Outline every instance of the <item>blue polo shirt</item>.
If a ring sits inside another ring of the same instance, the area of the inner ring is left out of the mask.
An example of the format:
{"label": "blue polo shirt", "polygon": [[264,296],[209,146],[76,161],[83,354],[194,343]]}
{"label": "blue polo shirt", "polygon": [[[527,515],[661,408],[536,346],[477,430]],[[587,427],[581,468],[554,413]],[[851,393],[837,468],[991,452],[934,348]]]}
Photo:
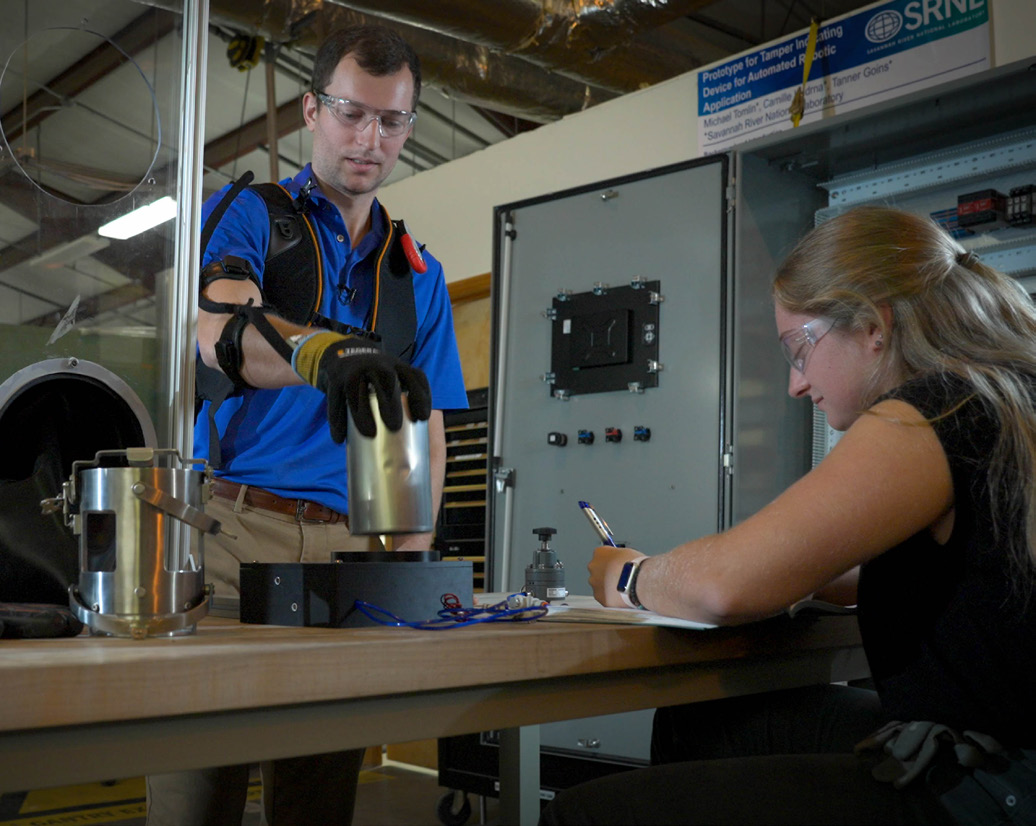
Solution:
{"label": "blue polo shirt", "polygon": [[[236,482],[260,487],[286,497],[308,499],[348,514],[345,444],[336,445],[330,437],[324,393],[305,384],[276,390],[244,390],[242,395],[229,397],[216,412],[222,462],[219,475]],[[320,313],[345,324],[370,329],[369,318],[373,297],[376,254],[386,234],[384,211],[376,200],[372,207],[372,228],[355,250],[338,209],[323,196],[314,180],[309,216],[316,232],[323,262],[324,284]],[[413,273],[417,322],[416,344],[412,364],[427,373],[435,409],[462,409],[468,406],[454,333],[451,306],[441,264],[425,250],[426,273]],[[203,255],[203,265],[231,254],[248,260],[261,283],[271,224],[263,198],[246,189],[232,202],[214,232]],[[196,456],[209,458],[208,406],[206,401],[197,417],[194,436]],[[294,197],[313,175],[308,164],[295,178],[280,182]],[[206,201],[201,211],[203,225],[229,186]]]}

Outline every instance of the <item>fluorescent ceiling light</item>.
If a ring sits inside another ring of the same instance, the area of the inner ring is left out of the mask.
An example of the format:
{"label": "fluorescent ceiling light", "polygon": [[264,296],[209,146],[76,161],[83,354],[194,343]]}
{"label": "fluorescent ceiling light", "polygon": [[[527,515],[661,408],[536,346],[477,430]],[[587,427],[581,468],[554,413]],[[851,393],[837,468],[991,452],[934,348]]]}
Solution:
{"label": "fluorescent ceiling light", "polygon": [[97,231],[99,235],[121,240],[125,240],[175,217],[177,206],[175,201],[169,195],[133,211],[100,227]]}

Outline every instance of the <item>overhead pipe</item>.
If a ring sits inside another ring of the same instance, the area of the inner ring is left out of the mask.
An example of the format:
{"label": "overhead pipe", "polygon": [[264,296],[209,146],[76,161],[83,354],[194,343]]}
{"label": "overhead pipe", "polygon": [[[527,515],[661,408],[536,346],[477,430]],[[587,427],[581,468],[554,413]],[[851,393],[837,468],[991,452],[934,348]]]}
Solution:
{"label": "overhead pipe", "polygon": [[[405,37],[421,58],[424,80],[429,85],[451,90],[459,100],[537,122],[548,122],[616,97],[616,92],[587,83],[568,79],[521,58],[502,54],[486,46],[458,40],[428,28],[392,21],[391,25]],[[212,22],[234,28],[245,33],[262,35],[268,40],[313,54],[326,36],[337,28],[385,21],[379,17],[318,0],[212,0],[209,11]],[[147,4],[166,7],[170,0],[141,0]]]}
{"label": "overhead pipe", "polygon": [[520,57],[550,71],[621,94],[657,83],[723,56],[705,41],[685,34],[672,34],[658,29],[715,2],[711,0],[495,0],[489,13],[483,0],[452,0],[448,3],[430,3],[425,0],[327,0],[333,4],[447,35],[457,40],[477,44],[503,54]]}

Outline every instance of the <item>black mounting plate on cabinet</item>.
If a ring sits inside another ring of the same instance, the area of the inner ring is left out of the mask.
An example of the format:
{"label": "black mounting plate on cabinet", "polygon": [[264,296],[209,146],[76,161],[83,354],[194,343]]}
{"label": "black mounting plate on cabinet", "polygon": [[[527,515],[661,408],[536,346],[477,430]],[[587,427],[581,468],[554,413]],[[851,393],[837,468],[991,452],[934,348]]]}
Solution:
{"label": "black mounting plate on cabinet", "polygon": [[561,398],[583,394],[642,388],[658,387],[658,376],[660,280],[652,280],[619,287],[596,286],[593,290],[575,294],[558,294],[552,302],[551,395]]}

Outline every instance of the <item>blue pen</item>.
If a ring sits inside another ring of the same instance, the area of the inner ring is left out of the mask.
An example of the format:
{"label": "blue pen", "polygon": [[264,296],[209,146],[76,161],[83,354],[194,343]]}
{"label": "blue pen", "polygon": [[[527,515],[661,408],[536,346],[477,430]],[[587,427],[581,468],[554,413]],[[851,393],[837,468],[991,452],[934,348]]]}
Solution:
{"label": "blue pen", "polygon": [[594,509],[588,502],[580,501],[579,506],[585,514],[593,527],[600,537],[604,544],[615,547],[617,546],[612,533],[607,525],[598,515]]}

